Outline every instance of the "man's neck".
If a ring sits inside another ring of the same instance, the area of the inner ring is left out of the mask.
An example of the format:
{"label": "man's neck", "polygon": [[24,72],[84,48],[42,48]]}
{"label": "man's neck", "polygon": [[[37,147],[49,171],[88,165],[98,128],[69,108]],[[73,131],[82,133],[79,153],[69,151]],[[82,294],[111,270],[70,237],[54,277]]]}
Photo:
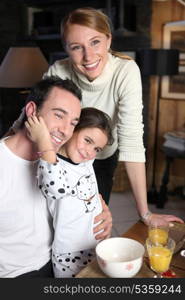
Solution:
{"label": "man's neck", "polygon": [[6,146],[16,155],[26,160],[32,161],[38,159],[36,148],[33,143],[34,142],[30,141],[26,134],[26,132],[23,128],[22,130],[20,130],[15,134],[7,138],[5,141]]}

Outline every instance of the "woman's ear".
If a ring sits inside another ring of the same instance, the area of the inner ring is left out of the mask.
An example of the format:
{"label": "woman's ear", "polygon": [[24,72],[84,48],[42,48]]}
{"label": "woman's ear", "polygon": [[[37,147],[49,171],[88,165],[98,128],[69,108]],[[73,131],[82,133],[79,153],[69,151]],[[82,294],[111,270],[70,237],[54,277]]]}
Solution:
{"label": "woman's ear", "polygon": [[35,102],[31,101],[27,103],[25,107],[25,113],[27,117],[35,115],[37,110],[37,106],[36,106]]}

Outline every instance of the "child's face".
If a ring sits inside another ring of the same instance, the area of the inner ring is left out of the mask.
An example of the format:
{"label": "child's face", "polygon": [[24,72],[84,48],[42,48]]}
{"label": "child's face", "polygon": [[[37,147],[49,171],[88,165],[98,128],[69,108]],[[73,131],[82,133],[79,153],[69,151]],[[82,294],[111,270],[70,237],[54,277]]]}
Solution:
{"label": "child's face", "polygon": [[64,146],[67,157],[69,157],[73,162],[78,163],[79,163],[93,159],[96,157],[97,153],[101,152],[107,143],[108,141],[106,134],[101,130],[98,128],[87,128],[74,132],[74,133],[72,137]]}

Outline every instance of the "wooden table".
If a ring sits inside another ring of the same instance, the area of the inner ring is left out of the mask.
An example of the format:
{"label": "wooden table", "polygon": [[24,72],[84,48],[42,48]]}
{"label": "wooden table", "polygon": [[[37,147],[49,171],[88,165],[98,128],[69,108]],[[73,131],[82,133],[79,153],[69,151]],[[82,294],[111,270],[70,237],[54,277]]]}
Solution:
{"label": "wooden table", "polygon": [[[122,235],[124,237],[131,238],[136,240],[144,245],[147,237],[147,226],[145,225],[140,221],[139,221],[130,228],[127,232]],[[96,260],[92,262],[80,272],[76,275],[76,278],[107,278],[107,277],[100,269]],[[185,278],[185,257],[180,256],[180,251],[179,251],[173,255],[172,261],[170,267],[171,270],[175,272],[177,278]],[[144,257],[142,266],[139,272],[135,277],[138,278],[150,278],[154,277],[154,272],[149,268],[147,253],[146,253]],[[185,224],[177,224],[177,228],[180,228],[181,232],[182,230],[185,237]],[[174,228],[175,230],[175,225]]]}

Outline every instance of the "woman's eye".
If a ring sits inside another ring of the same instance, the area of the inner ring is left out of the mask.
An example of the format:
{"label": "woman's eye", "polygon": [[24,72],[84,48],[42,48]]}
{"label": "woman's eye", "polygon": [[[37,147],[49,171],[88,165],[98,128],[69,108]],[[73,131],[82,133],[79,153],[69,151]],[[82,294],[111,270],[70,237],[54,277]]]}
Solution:
{"label": "woman's eye", "polygon": [[71,47],[72,52],[73,51],[82,49],[81,48],[81,46],[79,45],[78,45]]}
{"label": "woman's eye", "polygon": [[101,42],[98,40],[93,40],[92,43],[92,45],[96,45]]}

